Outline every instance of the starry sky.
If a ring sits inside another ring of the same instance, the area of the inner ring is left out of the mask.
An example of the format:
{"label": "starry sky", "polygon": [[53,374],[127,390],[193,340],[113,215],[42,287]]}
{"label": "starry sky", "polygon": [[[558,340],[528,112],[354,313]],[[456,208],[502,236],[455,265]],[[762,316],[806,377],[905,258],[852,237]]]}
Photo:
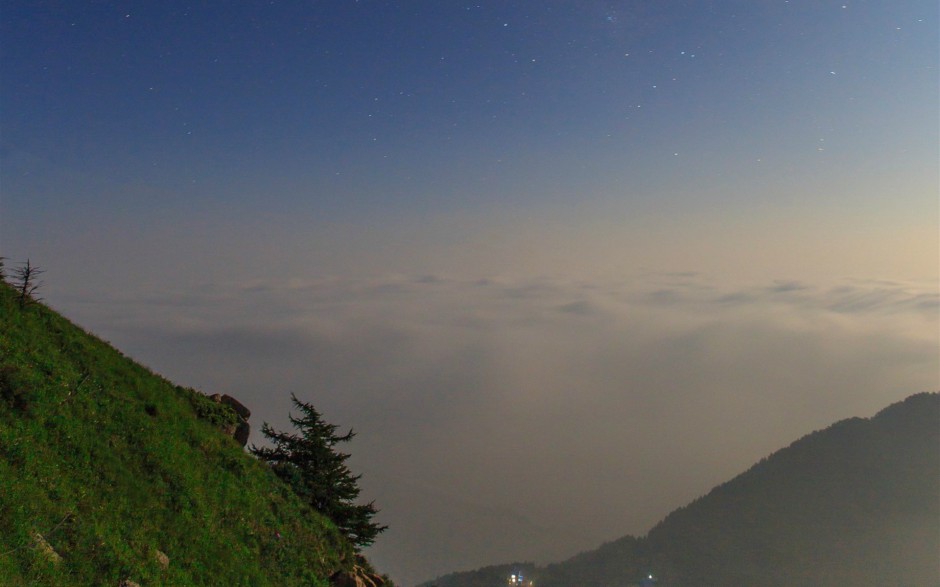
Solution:
{"label": "starry sky", "polygon": [[627,533],[642,534],[665,514],[794,439],[839,418],[868,414],[909,394],[940,387],[938,296],[940,209],[938,201],[938,6],[934,0],[557,0],[484,2],[347,0],[180,2],[0,0],[0,253],[14,263],[28,258],[47,270],[43,295],[49,304],[177,382],[241,397],[260,421],[286,426],[290,392],[319,405],[328,418],[361,431],[350,448],[365,490],[391,528],[369,552],[377,564],[406,586],[448,571],[519,559],[558,560]]}

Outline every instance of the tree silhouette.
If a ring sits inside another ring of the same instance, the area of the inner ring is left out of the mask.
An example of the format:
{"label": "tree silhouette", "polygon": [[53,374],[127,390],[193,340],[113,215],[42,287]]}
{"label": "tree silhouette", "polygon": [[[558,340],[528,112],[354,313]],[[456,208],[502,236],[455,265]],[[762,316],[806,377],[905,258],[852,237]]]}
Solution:
{"label": "tree silhouette", "polygon": [[311,404],[302,402],[292,394],[292,402],[300,413],[299,417],[289,416],[297,433],[278,432],[265,423],[262,429],[263,435],[272,443],[271,447],[251,447],[252,453],[270,465],[275,473],[291,487],[296,494],[314,509],[330,518],[357,549],[372,544],[377,535],[388,527],[371,522],[377,511],[373,502],[362,504],[354,503],[360,492],[358,484],[361,475],[353,475],[345,463],[350,455],[335,450],[336,444],[349,441],[355,436],[352,429],[342,436],[336,433],[338,426],[325,422],[319,413]]}
{"label": "tree silhouette", "polygon": [[29,258],[27,261],[13,270],[13,282],[12,284],[18,293],[18,300],[21,307],[25,307],[28,303],[41,300],[42,299],[35,296],[36,291],[43,285],[38,280],[38,276],[45,271],[36,266],[31,265]]}

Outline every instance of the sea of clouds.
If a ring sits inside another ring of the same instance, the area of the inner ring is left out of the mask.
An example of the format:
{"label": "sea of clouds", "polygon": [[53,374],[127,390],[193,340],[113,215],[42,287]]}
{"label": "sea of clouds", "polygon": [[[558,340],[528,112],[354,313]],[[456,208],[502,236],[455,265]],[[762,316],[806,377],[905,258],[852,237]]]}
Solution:
{"label": "sea of clouds", "polygon": [[349,449],[366,498],[375,500],[389,529],[369,552],[377,566],[405,586],[450,571],[516,560],[556,561],[627,533],[642,534],[666,514],[804,434],[849,416],[866,416],[915,392],[940,389],[938,296],[935,284],[846,279],[825,284],[788,281],[727,285],[698,273],[648,273],[617,281],[576,281],[543,277],[467,279],[438,275],[208,283],[197,289],[58,296],[54,304],[72,318],[176,383],[236,396],[251,408],[255,444],[262,421],[286,429],[291,393],[316,405],[330,421],[359,432]]}

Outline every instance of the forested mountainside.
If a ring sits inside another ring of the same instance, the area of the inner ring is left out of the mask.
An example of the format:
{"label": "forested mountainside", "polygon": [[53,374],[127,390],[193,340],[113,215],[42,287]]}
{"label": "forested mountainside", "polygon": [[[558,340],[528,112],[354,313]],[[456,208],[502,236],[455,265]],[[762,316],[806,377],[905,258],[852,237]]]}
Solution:
{"label": "forested mountainside", "polygon": [[870,419],[851,418],[806,436],[766,458],[738,476],[691,503],[672,512],[643,537],[625,537],[557,564],[540,567],[529,565],[500,565],[472,572],[447,575],[425,584],[441,587],[481,587],[525,568],[526,577],[540,587],[608,587],[652,584],[666,586],[741,585],[764,586],[935,586],[940,585],[940,412],[940,393],[919,393],[886,408]]}

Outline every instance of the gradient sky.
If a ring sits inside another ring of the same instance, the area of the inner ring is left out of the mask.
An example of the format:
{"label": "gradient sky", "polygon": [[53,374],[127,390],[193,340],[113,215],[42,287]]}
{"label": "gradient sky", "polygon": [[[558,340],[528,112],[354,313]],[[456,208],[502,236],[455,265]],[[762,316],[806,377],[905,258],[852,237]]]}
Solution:
{"label": "gradient sky", "polygon": [[517,559],[556,560],[627,533],[642,534],[663,515],[799,436],[841,417],[865,415],[912,393],[940,388],[938,297],[940,206],[938,199],[938,7],[935,0],[801,0],[452,2],[430,1],[57,2],[0,0],[0,252],[14,262],[29,259],[47,270],[44,296],[51,305],[181,384],[238,395],[261,420],[285,426],[291,391],[321,407],[328,418],[361,431],[351,448],[368,494],[392,528],[370,552],[378,565],[406,585],[448,571]]}

